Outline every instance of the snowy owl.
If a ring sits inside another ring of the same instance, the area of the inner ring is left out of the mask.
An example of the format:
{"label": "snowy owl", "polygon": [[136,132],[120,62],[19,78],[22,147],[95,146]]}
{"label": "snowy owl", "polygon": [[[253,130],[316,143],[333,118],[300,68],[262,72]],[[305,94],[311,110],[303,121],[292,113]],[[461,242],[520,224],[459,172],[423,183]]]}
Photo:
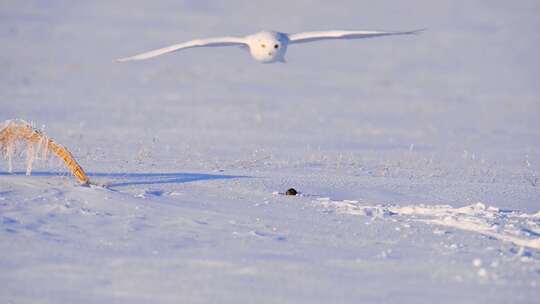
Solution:
{"label": "snowy owl", "polygon": [[384,32],[386,31],[344,30],[333,30],[331,31],[322,31],[306,32],[291,34],[273,31],[264,31],[243,37],[219,37],[193,40],[158,49],[143,53],[130,57],[118,59],[117,61],[121,62],[139,60],[143,60],[188,48],[205,47],[238,46],[247,47],[252,57],[259,62],[264,63],[285,62],[285,55],[289,45],[299,44],[321,40],[334,39],[356,39],[395,35],[405,35],[416,34],[423,30]]}

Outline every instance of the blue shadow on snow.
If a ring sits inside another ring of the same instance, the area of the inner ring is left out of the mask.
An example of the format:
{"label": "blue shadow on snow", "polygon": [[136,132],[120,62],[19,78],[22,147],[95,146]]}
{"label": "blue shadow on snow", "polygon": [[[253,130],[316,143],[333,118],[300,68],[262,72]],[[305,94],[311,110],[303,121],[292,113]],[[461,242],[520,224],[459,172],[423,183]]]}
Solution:
{"label": "blue shadow on snow", "polygon": [[[249,178],[249,176],[221,175],[198,173],[93,173],[91,172],[86,174],[92,179],[93,178],[118,179],[118,181],[113,181],[106,183],[107,187],[119,187],[137,185],[175,184],[179,184],[200,181],[245,178]],[[47,172],[40,171],[31,173],[36,176],[65,176],[70,174],[63,172]],[[16,172],[12,173],[0,172],[0,175],[24,175],[26,172]]]}

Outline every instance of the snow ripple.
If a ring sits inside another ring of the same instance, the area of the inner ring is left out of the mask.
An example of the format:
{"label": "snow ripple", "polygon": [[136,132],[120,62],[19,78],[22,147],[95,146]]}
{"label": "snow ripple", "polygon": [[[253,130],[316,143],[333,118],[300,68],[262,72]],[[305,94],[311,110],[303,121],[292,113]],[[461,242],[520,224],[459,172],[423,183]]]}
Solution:
{"label": "snow ripple", "polygon": [[482,203],[478,203],[458,208],[447,205],[419,205],[405,206],[376,204],[371,205],[349,200],[335,201],[326,198],[316,200],[326,208],[331,208],[340,213],[365,216],[376,218],[391,217],[399,216],[412,218],[413,220],[430,224],[445,226],[457,229],[479,233],[499,240],[512,243],[518,246],[540,250],[540,212],[529,214],[514,210],[501,210],[495,207],[487,206]]}

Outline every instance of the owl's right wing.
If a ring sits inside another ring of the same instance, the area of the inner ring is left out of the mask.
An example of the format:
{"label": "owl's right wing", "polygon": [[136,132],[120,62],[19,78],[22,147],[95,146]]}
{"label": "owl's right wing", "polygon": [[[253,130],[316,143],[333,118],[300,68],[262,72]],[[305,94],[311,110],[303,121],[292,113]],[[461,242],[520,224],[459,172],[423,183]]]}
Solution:
{"label": "owl's right wing", "polygon": [[118,59],[116,61],[120,62],[140,60],[143,60],[169,53],[189,48],[204,47],[218,47],[225,46],[244,45],[248,44],[245,38],[237,37],[215,37],[217,38],[199,39],[193,40],[158,49],[150,51],[129,57]]}

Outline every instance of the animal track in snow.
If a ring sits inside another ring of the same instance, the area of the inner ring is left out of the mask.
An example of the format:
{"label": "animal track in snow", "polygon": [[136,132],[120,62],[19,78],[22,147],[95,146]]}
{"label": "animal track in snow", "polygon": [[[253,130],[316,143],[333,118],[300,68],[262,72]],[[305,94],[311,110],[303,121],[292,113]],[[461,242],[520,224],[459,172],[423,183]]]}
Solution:
{"label": "animal track in snow", "polygon": [[447,205],[417,205],[405,206],[376,204],[372,205],[361,203],[357,201],[333,201],[326,197],[315,200],[327,208],[333,209],[340,213],[380,218],[397,216],[410,217],[415,221],[431,224],[450,227],[457,229],[474,232],[503,241],[512,243],[518,246],[540,250],[540,212],[529,214],[514,210],[503,210],[480,203],[457,208]]}

